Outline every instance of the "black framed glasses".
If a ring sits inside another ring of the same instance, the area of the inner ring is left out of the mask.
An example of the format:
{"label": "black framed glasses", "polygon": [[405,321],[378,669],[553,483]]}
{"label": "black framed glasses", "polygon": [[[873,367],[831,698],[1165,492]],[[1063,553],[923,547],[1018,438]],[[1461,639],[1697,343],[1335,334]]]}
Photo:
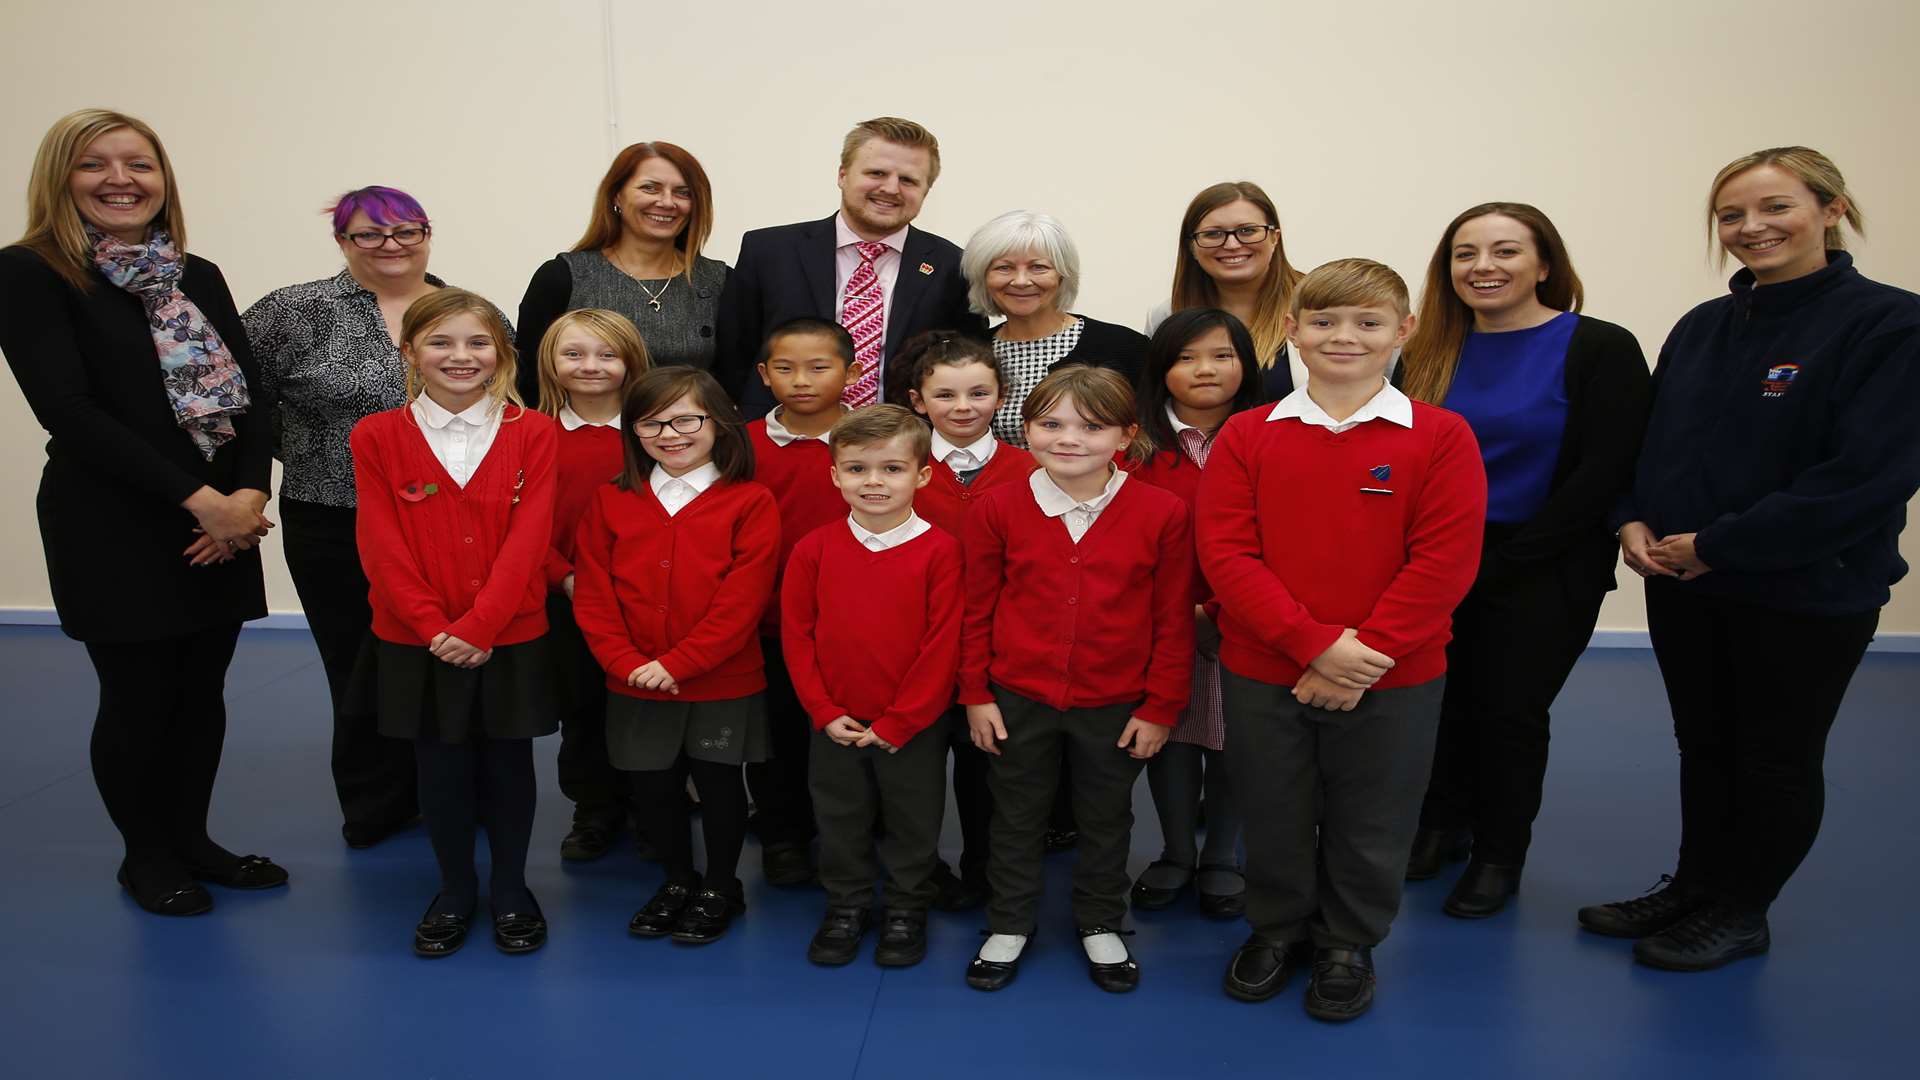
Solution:
{"label": "black framed glasses", "polygon": [[1249,224],[1230,229],[1206,229],[1190,234],[1189,238],[1200,248],[1215,248],[1223,246],[1229,236],[1236,238],[1242,245],[1252,246],[1264,240],[1269,232],[1276,231],[1278,226],[1260,224]]}
{"label": "black framed glasses", "polygon": [[669,428],[675,432],[682,434],[692,434],[700,430],[709,417],[703,414],[682,414],[667,421],[651,420],[642,420],[635,424],[636,433],[642,438],[657,438]]}
{"label": "black framed glasses", "polygon": [[430,227],[425,225],[404,225],[388,231],[365,230],[342,234],[357,247],[370,250],[381,248],[389,238],[402,247],[412,247],[418,245],[430,236]]}

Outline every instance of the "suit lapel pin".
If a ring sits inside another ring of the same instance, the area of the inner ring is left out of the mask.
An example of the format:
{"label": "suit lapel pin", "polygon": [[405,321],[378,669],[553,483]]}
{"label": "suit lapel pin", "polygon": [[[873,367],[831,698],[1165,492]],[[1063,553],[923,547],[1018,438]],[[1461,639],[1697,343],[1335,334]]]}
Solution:
{"label": "suit lapel pin", "polygon": [[920,273],[924,275],[931,275],[935,269],[933,265],[923,261],[918,268]]}

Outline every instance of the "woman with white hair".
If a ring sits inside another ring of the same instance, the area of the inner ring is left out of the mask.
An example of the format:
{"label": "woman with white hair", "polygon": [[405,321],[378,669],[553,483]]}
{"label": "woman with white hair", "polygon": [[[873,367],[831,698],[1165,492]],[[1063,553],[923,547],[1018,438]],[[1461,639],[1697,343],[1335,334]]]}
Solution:
{"label": "woman with white hair", "polygon": [[1026,441],[1021,422],[1021,407],[1029,391],[1055,367],[1077,363],[1113,368],[1133,382],[1144,363],[1149,340],[1128,327],[1102,322],[1071,312],[1081,279],[1078,252],[1061,223],[1050,215],[1022,210],[1001,214],[978,229],[968,241],[961,262],[973,310],[989,318],[1005,318],[992,332],[992,347],[1000,365],[1005,393],[990,427],[1000,440],[1025,448]]}

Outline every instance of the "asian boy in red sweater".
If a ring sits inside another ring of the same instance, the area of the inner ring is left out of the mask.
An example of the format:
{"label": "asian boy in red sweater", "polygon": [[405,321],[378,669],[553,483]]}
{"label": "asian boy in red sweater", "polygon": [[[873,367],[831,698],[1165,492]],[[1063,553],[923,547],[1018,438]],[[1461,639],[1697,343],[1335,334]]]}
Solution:
{"label": "asian boy in red sweater", "polygon": [[934,880],[945,799],[946,712],[957,676],[962,599],[960,542],[914,514],[915,493],[929,482],[930,433],[910,412],[900,406],[878,405],[847,415],[832,429],[833,478],[851,513],[810,533],[795,547],[782,592],[782,643],[795,692],[811,721],[810,790],[820,834],[820,880],[827,893],[827,912],[807,951],[810,961],[838,966],[854,960],[869,924],[874,891],[876,845],[886,873],[883,926],[874,959],[882,966],[910,966],[925,956],[927,911],[937,892]]}
{"label": "asian boy in red sweater", "polygon": [[1244,411],[1223,425],[1202,480],[1197,511],[1199,559],[1219,601],[1227,766],[1245,818],[1250,939],[1235,952],[1223,980],[1227,994],[1255,1002],[1277,995],[1297,968],[1312,963],[1306,1010],[1320,1020],[1348,1020],[1365,1012],[1375,995],[1371,949],[1384,939],[1399,908],[1405,869],[1435,744],[1452,611],[1468,591],[1478,568],[1487,491],[1481,456],[1468,425],[1453,413],[1409,400],[1383,378],[1392,356],[1414,327],[1406,287],[1394,270],[1370,260],[1344,259],[1319,267],[1297,286],[1287,321],[1288,337],[1309,371],[1309,382],[1272,407]]}

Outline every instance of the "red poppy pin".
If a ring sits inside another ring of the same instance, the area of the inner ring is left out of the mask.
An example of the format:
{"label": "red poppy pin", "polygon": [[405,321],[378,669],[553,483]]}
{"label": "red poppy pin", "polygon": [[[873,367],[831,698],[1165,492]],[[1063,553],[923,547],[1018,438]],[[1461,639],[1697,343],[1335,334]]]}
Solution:
{"label": "red poppy pin", "polygon": [[415,481],[403,485],[398,492],[399,496],[406,501],[416,503],[420,502],[429,496],[436,494],[438,490],[438,485],[434,483],[423,483]]}
{"label": "red poppy pin", "polygon": [[931,275],[935,269],[933,265],[929,263],[924,262],[919,265],[919,272],[924,275]]}
{"label": "red poppy pin", "polygon": [[510,505],[517,505],[521,500],[520,491],[524,485],[525,475],[524,470],[517,470],[515,482],[513,486],[513,495],[510,501]]}

